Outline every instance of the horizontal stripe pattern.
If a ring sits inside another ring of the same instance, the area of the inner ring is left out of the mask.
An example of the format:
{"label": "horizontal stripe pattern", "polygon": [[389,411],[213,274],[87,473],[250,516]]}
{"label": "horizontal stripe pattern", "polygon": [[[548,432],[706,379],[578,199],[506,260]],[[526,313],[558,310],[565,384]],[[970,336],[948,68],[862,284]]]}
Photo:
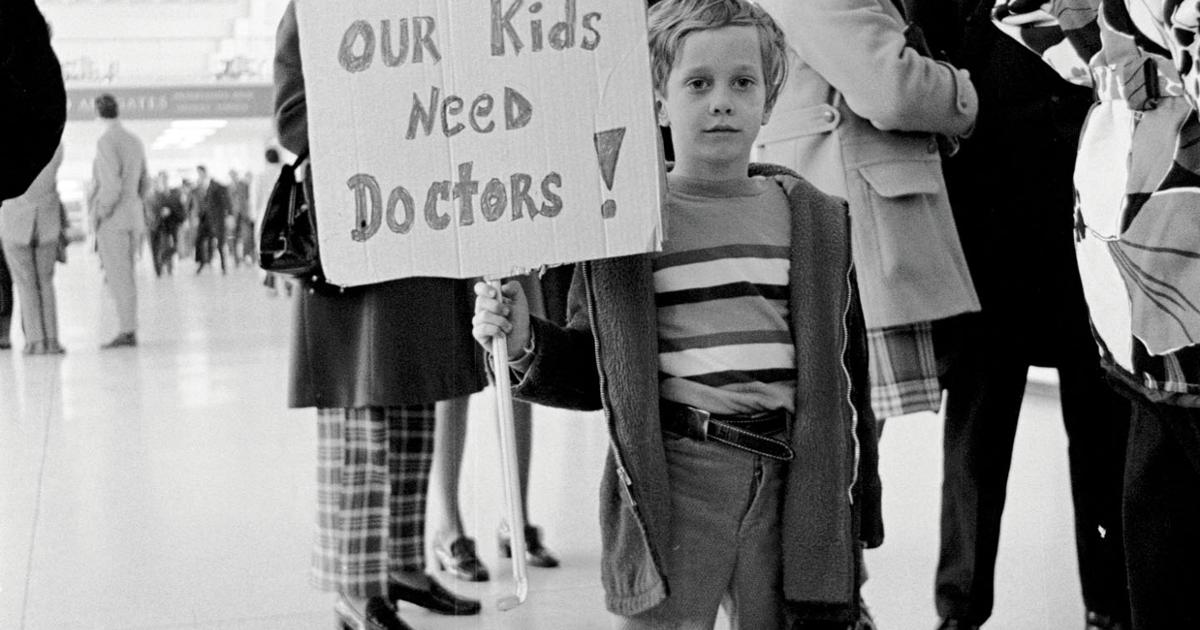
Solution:
{"label": "horizontal stripe pattern", "polygon": [[769,183],[755,189],[755,194],[727,195],[676,194],[678,181],[672,178],[668,199],[668,233],[663,252],[654,258],[653,266],[659,329],[660,388],[688,399],[677,401],[721,413],[723,403],[745,403],[746,395],[762,399],[762,405],[779,405],[779,387],[795,390],[795,351],[789,325],[790,213],[781,189]]}

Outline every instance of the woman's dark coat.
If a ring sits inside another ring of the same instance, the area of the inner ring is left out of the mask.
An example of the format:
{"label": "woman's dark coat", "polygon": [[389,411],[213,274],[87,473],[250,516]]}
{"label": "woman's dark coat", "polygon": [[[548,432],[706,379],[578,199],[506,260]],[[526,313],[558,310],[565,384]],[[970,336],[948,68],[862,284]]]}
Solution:
{"label": "woman's dark coat", "polygon": [[[308,281],[296,302],[293,331],[289,403],[294,407],[340,408],[407,405],[434,402],[477,392],[486,385],[481,353],[470,334],[473,299],[469,281],[424,276],[345,289]],[[308,151],[306,102],[294,5],[289,3],[278,29],[275,63],[275,100],[276,122],[282,146],[299,155]],[[312,156],[313,169],[321,169],[321,156]]]}

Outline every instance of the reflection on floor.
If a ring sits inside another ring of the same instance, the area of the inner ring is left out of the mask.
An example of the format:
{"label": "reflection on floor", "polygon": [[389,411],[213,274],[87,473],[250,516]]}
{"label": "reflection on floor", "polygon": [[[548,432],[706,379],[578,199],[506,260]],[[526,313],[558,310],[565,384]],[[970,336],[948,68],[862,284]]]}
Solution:
{"label": "reflection on floor", "polygon": [[[0,629],[327,629],[333,627],[330,596],[309,588],[306,575],[314,505],[315,424],[313,411],[284,409],[288,298],[268,296],[252,268],[195,276],[190,264],[181,265],[177,276],[155,279],[145,259],[139,263],[140,345],[136,350],[97,350],[115,331],[111,304],[106,302],[95,255],[78,244],[57,274],[65,358],[0,353]],[[600,591],[596,498],[606,439],[600,416],[541,409],[536,412],[531,514],[563,561],[559,570],[531,569],[530,599],[513,612],[499,612],[493,603],[512,589],[509,567],[498,558],[494,533],[502,507],[490,391],[474,398],[462,488],[465,517],[494,578],[481,586],[442,578],[452,589],[484,599],[485,611],[475,618],[447,618],[406,606],[403,615],[415,628],[585,629],[609,627]],[[1055,399],[1036,394],[1026,401],[1017,445],[997,576],[997,608],[988,630],[1082,628],[1063,433]],[[881,446],[888,542],[867,556],[871,575],[865,594],[883,630],[933,628],[932,585],[936,561],[941,422],[928,413],[891,422]]]}

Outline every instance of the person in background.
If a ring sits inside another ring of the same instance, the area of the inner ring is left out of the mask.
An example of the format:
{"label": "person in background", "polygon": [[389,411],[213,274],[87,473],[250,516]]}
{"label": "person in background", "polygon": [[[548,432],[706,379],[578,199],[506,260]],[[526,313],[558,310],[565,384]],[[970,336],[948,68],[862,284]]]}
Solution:
{"label": "person in background", "polygon": [[944,630],[978,629],[991,616],[994,599],[994,575],[1014,442],[1029,366],[1053,367],[1057,371],[1068,458],[1079,574],[1086,630],[1124,630],[1130,621],[1122,540],[1120,492],[1130,405],[1106,384],[1093,340],[1073,245],[1074,229],[1072,176],[1081,126],[1094,97],[1090,89],[1064,81],[1036,56],[991,24],[992,0],[914,0],[911,19],[921,27],[933,49],[969,72],[980,96],[980,114],[971,137],[964,140],[960,151],[946,162],[947,183],[957,226],[984,309],[941,324],[936,333],[947,392],[943,449],[940,550],[935,589],[936,608]]}
{"label": "person in background", "polygon": [[250,215],[250,173],[240,176],[236,170],[230,168],[229,175],[230,181],[228,189],[231,203],[232,229],[233,238],[230,244],[230,252],[235,262],[235,266],[240,267],[243,262],[254,264],[253,246],[254,232],[254,222]]}
{"label": "person in background", "polygon": [[169,276],[173,271],[177,247],[177,234],[186,216],[180,189],[171,187],[169,183],[168,174],[161,170],[156,177],[154,191],[147,203],[153,218],[153,226],[150,239],[152,251],[154,255],[154,266],[157,277],[166,272]]}
{"label": "person in background", "polygon": [[[482,390],[486,383],[482,356],[470,338],[471,290],[467,281],[444,278],[416,277],[343,289],[324,284],[319,277],[305,278],[294,305],[289,403],[293,407],[316,407],[318,428],[318,485],[317,532],[312,559],[312,581],[320,589],[337,593],[334,609],[342,627],[399,630],[411,628],[399,616],[396,603],[401,599],[449,616],[479,614],[480,602],[450,593],[425,568],[425,506],[433,450],[436,402],[460,397]],[[307,107],[295,6],[289,2],[277,32],[274,73],[276,123],[281,145],[297,155],[309,151]],[[319,173],[324,155],[312,154],[310,168]]]}
{"label": "person in background", "polygon": [[184,177],[179,188],[181,202],[184,210],[184,219],[180,224],[176,234],[176,245],[178,257],[182,260],[194,258],[197,227],[199,222],[198,213],[198,205],[194,181]]}
{"label": "person in background", "polygon": [[[459,476],[467,432],[469,396],[438,402],[433,467],[434,493],[441,499],[435,503],[442,509],[432,519],[435,524],[433,551],[440,568],[463,580],[472,581],[488,581],[489,575],[487,567],[478,557],[473,539],[465,535],[458,494]],[[532,406],[528,402],[513,400],[513,417],[523,522],[524,522],[528,565],[551,569],[559,565],[559,559],[543,544],[541,528],[530,524],[528,512],[530,470],[532,451]],[[518,277],[529,299],[532,313],[547,319],[547,310],[543,303],[542,283],[535,271]],[[503,526],[498,533],[498,546],[503,557],[511,558],[510,534]],[[552,320],[564,324],[565,307]]]}
{"label": "person in background", "polygon": [[95,110],[107,128],[98,140],[93,167],[93,188],[88,202],[96,234],[97,246],[104,272],[107,286],[116,303],[119,331],[113,339],[100,347],[107,349],[137,346],[137,297],[134,273],[134,261],[144,223],[143,212],[143,197],[149,187],[144,146],[141,140],[124,128],[118,119],[119,110],[116,98],[106,93],[95,98]]}
{"label": "person in background", "polygon": [[197,168],[198,180],[195,195],[198,219],[198,225],[196,237],[196,259],[197,263],[196,274],[199,275],[204,268],[211,263],[214,252],[219,256],[222,275],[226,273],[226,220],[232,209],[230,193],[226,187],[211,179],[205,166],[200,164]]}
{"label": "person in background", "polygon": [[60,236],[65,228],[65,213],[57,191],[57,173],[64,157],[61,144],[53,157],[23,195],[0,202],[0,239],[21,303],[21,320],[26,342],[23,350],[26,355],[60,355],[66,353],[58,338],[58,323],[55,291],[53,281]]}

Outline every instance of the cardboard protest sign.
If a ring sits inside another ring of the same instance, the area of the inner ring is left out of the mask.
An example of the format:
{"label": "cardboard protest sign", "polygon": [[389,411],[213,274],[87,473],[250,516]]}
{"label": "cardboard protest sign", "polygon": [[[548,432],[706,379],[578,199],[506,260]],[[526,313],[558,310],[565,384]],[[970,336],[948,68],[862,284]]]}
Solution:
{"label": "cardboard protest sign", "polygon": [[660,207],[663,186],[654,115],[643,0],[296,0],[306,92],[314,193],[323,268],[331,283],[358,285],[411,276],[475,277],[504,275],[543,265],[656,251],[661,240]]}

